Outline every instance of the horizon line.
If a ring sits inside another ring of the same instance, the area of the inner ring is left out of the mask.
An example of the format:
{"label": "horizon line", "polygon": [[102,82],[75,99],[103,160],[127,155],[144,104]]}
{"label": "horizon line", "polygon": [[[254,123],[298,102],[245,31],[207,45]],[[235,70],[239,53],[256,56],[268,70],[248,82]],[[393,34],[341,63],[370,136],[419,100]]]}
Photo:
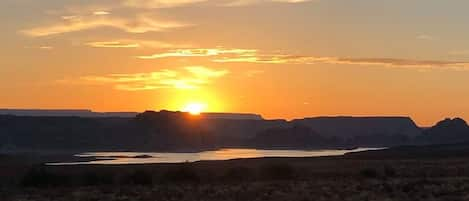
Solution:
{"label": "horizon line", "polygon": [[[251,115],[255,115],[259,116],[263,120],[280,120],[291,121],[304,119],[315,118],[351,118],[355,117],[360,118],[408,118],[413,121],[416,126],[424,128],[434,125],[439,122],[439,121],[429,125],[423,125],[419,124],[409,115],[399,115],[377,114],[373,115],[361,114],[344,114],[322,115],[318,115],[304,116],[292,118],[286,118],[282,117],[278,118],[264,118],[263,114],[248,112],[217,112],[207,111],[200,114],[232,114]],[[143,113],[147,111],[162,112],[160,111],[180,112],[184,112],[179,110],[161,109],[147,109],[141,112],[128,110],[124,111],[107,111],[95,110],[87,108],[78,108],[74,109],[70,108],[62,108],[58,109],[46,108],[0,108],[0,111],[24,111],[39,112],[43,111],[56,112],[86,112],[99,114],[120,113],[133,113],[138,114]],[[440,121],[445,119],[463,118],[455,116],[453,117],[442,117]]]}

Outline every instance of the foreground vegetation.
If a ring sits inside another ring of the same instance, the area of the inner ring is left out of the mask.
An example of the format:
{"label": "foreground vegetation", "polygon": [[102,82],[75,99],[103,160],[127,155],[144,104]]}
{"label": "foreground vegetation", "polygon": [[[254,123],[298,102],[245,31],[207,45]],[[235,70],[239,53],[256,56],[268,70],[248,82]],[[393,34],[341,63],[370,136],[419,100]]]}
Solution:
{"label": "foreground vegetation", "polygon": [[469,161],[466,155],[429,157],[418,156],[414,157],[376,157],[385,154],[378,153],[354,154],[342,157],[302,158],[280,158],[246,159],[223,161],[209,161],[179,164],[129,165],[107,166],[48,166],[38,165],[42,157],[25,157],[29,160],[18,160],[18,157],[0,157],[2,171],[0,197],[6,201],[15,201],[96,200],[140,200],[144,201],[157,200],[299,200],[405,200],[413,201],[420,200],[445,200],[450,201],[469,200]]}
{"label": "foreground vegetation", "polygon": [[356,180],[348,178],[338,178],[303,181],[268,181],[224,183],[204,183],[200,184],[190,183],[144,186],[140,185],[134,186],[99,186],[74,188],[66,187],[43,189],[28,189],[19,191],[12,195],[7,195],[6,200],[130,200],[236,200],[407,200],[411,201],[422,200],[444,200],[453,201],[469,199],[469,184],[467,179],[401,179],[379,180]]}

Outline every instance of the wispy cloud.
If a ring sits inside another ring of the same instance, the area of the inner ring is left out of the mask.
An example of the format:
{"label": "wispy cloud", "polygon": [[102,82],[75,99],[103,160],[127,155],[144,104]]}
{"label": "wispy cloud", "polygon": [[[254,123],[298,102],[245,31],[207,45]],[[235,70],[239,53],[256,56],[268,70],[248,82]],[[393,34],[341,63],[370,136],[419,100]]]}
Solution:
{"label": "wispy cloud", "polygon": [[172,21],[158,20],[154,17],[141,14],[132,19],[125,18],[113,17],[106,15],[78,16],[64,16],[60,22],[53,23],[49,25],[41,26],[20,31],[22,33],[34,37],[39,37],[66,33],[105,27],[110,27],[122,30],[126,32],[133,33],[158,32],[188,26],[190,25],[188,24]]}
{"label": "wispy cloud", "polygon": [[191,66],[185,68],[187,71],[199,78],[214,78],[221,77],[229,73],[229,71],[227,70],[214,70],[206,67],[200,66]]}
{"label": "wispy cloud", "polygon": [[213,62],[224,63],[254,63],[277,64],[284,64],[288,63],[295,64],[302,64],[300,63],[306,64],[315,62],[322,61],[329,58],[323,57],[313,57],[301,56],[282,54],[253,54],[251,55],[241,55],[233,57],[227,56],[219,57],[211,59]]}
{"label": "wispy cloud", "polygon": [[[140,33],[166,31],[172,29],[194,25],[189,23],[183,23],[175,21],[161,20],[156,17],[138,13],[151,13],[150,9],[168,8],[175,7],[187,6],[201,3],[205,3],[210,6],[242,6],[269,2],[290,3],[295,3],[308,2],[312,0],[126,0],[94,2],[89,4],[69,5],[60,10],[50,10],[45,12],[50,15],[61,15],[61,19],[44,25],[18,31],[21,33],[29,36],[36,37],[47,36],[94,29],[102,27],[112,27],[130,33]],[[132,7],[130,13],[134,13],[137,17],[132,17],[115,15],[113,11]]]}
{"label": "wispy cloud", "polygon": [[309,2],[313,0],[232,0],[234,1],[229,1],[229,2],[224,4],[224,6],[244,6],[263,3],[269,2],[288,3],[298,3]]}
{"label": "wispy cloud", "polygon": [[40,46],[39,49],[46,50],[51,50],[54,48],[51,46]]}
{"label": "wispy cloud", "polygon": [[145,8],[149,9],[150,8],[166,8],[186,6],[195,4],[204,3],[208,3],[208,5],[227,6],[244,6],[270,2],[287,3],[299,3],[313,1],[311,0],[124,0],[123,5],[128,7]]}
{"label": "wispy cloud", "polygon": [[124,6],[140,8],[166,8],[184,6],[197,3],[206,2],[209,0],[125,0],[123,3]]}
{"label": "wispy cloud", "polygon": [[255,54],[258,50],[244,49],[232,49],[214,48],[208,49],[198,48],[196,49],[181,49],[173,50],[166,52],[159,53],[151,55],[137,56],[138,58],[143,59],[158,59],[172,57],[207,57],[212,56],[227,55],[246,56]]}
{"label": "wispy cloud", "polygon": [[260,70],[249,70],[246,72],[246,76],[249,77],[254,77],[258,75],[262,74],[266,71]]}
{"label": "wispy cloud", "polygon": [[106,11],[94,11],[93,14],[96,15],[107,15],[112,14],[110,12]]}
{"label": "wispy cloud", "polygon": [[32,49],[47,50],[52,50],[55,48],[51,46],[26,46],[28,47],[24,47],[28,49]]}
{"label": "wispy cloud", "polygon": [[87,42],[89,43],[84,44],[91,47],[100,48],[146,48],[159,49],[180,48],[187,48],[193,46],[189,44],[173,44],[160,41],[152,40],[145,40],[125,39],[120,39],[122,40],[106,41]]}
{"label": "wispy cloud", "polygon": [[80,79],[87,82],[95,84],[108,84],[113,85],[115,89],[120,90],[131,91],[152,90],[169,88],[182,89],[195,89],[207,84],[210,84],[213,80],[224,76],[230,72],[227,70],[219,70],[201,66],[189,66],[191,67],[186,67],[180,70],[172,70],[166,69],[154,72],[144,73],[122,74],[112,74],[101,76],[89,76],[81,77]]}
{"label": "wispy cloud", "polygon": [[389,58],[352,58],[330,57],[302,56],[292,55],[255,55],[250,57],[216,58],[211,61],[215,62],[226,63],[230,62],[253,63],[282,64],[318,64],[322,63],[327,64],[337,64],[360,65],[372,65],[388,67],[411,68],[425,69],[434,68],[444,69],[461,70],[469,70],[469,62],[436,60],[415,60],[411,59]]}
{"label": "wispy cloud", "polygon": [[116,0],[101,0],[97,1],[79,1],[75,4],[70,4],[63,1],[64,3],[62,8],[58,8],[46,10],[45,13],[48,15],[56,16],[71,15],[81,16],[90,14],[97,15],[108,15],[112,13],[111,11],[122,7],[120,2]]}
{"label": "wispy cloud", "polygon": [[388,58],[337,58],[330,63],[348,64],[369,65],[377,65],[393,67],[421,68],[440,68],[458,70],[469,70],[469,62],[454,61],[434,60],[416,60],[410,59]]}
{"label": "wispy cloud", "polygon": [[399,58],[358,58],[336,57],[311,56],[305,55],[281,54],[274,54],[266,53],[253,49],[234,49],[215,48],[211,49],[179,49],[146,56],[138,56],[138,58],[145,59],[158,59],[170,57],[207,57],[210,61],[218,63],[248,63],[271,64],[302,64],[306,65],[323,63],[324,64],[336,64],[359,65],[372,65],[388,67],[413,68],[425,69],[434,68],[460,70],[469,70],[469,62],[461,61],[428,60],[405,59]]}
{"label": "wispy cloud", "polygon": [[118,41],[109,41],[105,42],[92,42],[85,44],[91,47],[102,48],[136,48],[140,47],[140,44],[136,43],[126,43]]}
{"label": "wispy cloud", "polygon": [[469,55],[469,50],[457,50],[453,51],[450,51],[449,53],[450,55],[459,56],[465,56]]}
{"label": "wispy cloud", "polygon": [[416,39],[423,40],[434,40],[434,37],[430,35],[425,34],[421,34],[421,35],[416,36]]}

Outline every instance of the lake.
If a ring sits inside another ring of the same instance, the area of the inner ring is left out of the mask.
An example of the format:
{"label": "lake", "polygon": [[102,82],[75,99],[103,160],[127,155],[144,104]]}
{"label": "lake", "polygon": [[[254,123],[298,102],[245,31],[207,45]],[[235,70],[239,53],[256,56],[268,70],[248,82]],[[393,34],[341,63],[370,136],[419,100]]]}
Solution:
{"label": "lake", "polygon": [[198,161],[225,160],[247,158],[280,157],[308,157],[331,156],[339,156],[347,153],[374,150],[379,150],[384,148],[358,148],[351,150],[272,150],[250,149],[222,149],[214,151],[207,151],[192,153],[168,153],[146,152],[96,152],[84,153],[75,155],[76,157],[85,158],[95,158],[96,160],[85,162],[50,163],[46,165],[94,165],[98,164],[105,165],[136,164],[172,163],[194,162]]}

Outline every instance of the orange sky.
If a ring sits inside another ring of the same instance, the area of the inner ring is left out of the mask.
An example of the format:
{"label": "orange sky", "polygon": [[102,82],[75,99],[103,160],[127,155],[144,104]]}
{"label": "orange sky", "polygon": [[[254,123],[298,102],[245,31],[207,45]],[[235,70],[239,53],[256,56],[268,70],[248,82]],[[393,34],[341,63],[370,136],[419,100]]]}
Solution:
{"label": "orange sky", "polygon": [[411,116],[419,125],[431,125],[442,118],[458,116],[469,119],[469,42],[467,38],[469,16],[464,8],[469,6],[466,1],[406,0],[385,1],[363,0],[298,1],[280,0],[107,0],[89,1],[67,0],[61,1],[5,0],[0,2],[1,49],[0,70],[0,108],[91,109],[98,111],[136,111],[168,109],[181,111],[189,104],[203,104],[206,111],[259,113],[268,118],[301,118],[307,116],[343,115],[378,116]]}

